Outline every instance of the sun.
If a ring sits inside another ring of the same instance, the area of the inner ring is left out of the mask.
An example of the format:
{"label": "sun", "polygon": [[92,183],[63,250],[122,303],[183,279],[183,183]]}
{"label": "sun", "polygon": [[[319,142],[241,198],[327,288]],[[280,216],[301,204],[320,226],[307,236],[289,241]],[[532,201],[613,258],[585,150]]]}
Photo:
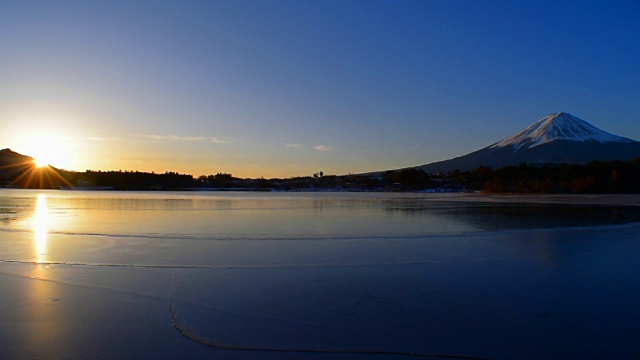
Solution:
{"label": "sun", "polygon": [[36,166],[36,167],[40,168],[48,166],[50,166],[51,161],[47,160],[46,157],[42,157],[38,156],[39,157],[35,157],[33,162]]}
{"label": "sun", "polygon": [[41,168],[49,165],[47,161],[39,158],[34,158],[34,159],[33,163],[37,166],[35,167]]}
{"label": "sun", "polygon": [[38,167],[54,166],[55,167],[64,168],[68,166],[71,157],[68,149],[68,145],[59,137],[52,135],[34,135],[27,138],[20,147],[20,152],[24,155],[31,156],[34,160],[34,164]]}

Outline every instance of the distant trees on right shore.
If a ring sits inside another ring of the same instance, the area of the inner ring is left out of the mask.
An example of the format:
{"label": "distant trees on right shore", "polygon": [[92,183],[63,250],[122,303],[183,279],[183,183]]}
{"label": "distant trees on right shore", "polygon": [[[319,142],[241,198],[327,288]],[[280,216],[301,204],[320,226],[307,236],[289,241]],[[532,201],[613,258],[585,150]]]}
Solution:
{"label": "distant trees on right shore", "polygon": [[483,184],[481,190],[491,193],[503,193],[507,192],[514,193],[640,193],[640,158],[629,162],[617,161],[604,162],[594,161],[584,165],[555,164],[539,165],[532,165],[522,164],[518,166],[510,166],[491,171],[483,176]]}

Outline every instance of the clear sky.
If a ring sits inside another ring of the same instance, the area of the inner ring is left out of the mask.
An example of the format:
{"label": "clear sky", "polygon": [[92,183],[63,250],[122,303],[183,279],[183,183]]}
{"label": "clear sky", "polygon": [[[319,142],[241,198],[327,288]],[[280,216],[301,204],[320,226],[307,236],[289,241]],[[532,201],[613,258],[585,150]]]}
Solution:
{"label": "clear sky", "polygon": [[48,156],[52,165],[68,169],[172,171],[197,175],[227,172],[240,177],[284,177],[306,175],[322,170],[326,174],[344,174],[413,166],[466,154],[509,136],[552,112],[566,111],[610,132],[640,141],[640,2],[632,0],[606,1],[462,1],[238,0],[216,1],[26,1],[0,0],[0,146],[33,156]]}

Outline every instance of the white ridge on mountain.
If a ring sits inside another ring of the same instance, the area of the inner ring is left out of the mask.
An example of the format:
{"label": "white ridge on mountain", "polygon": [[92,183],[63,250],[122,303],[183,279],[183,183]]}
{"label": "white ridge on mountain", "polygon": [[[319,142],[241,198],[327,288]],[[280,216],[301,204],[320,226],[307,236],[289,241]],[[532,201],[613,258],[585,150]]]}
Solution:
{"label": "white ridge on mountain", "polygon": [[587,122],[572,115],[567,113],[560,112],[558,113],[550,114],[523,130],[492,145],[488,148],[496,148],[512,146],[514,152],[522,148],[531,148],[558,140],[566,140],[580,142],[591,142],[608,143],[612,142],[631,143],[632,140],[608,133],[595,127]]}

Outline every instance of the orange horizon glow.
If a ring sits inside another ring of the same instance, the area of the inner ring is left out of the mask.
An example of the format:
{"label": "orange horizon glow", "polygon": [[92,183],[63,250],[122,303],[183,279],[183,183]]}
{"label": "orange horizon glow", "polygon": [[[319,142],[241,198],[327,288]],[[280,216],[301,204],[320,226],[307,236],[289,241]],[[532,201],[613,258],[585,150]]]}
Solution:
{"label": "orange horizon glow", "polygon": [[[141,140],[135,136],[116,138],[97,138],[86,136],[79,136],[73,132],[63,136],[66,130],[56,129],[46,132],[40,130],[33,132],[24,131],[15,135],[14,143],[8,144],[10,149],[33,159],[31,164],[38,170],[50,168],[81,172],[88,170],[99,171],[135,171],[160,173],[173,172],[195,176],[229,173],[238,178],[283,178],[299,176],[309,176],[321,170],[326,174],[339,175],[351,172],[363,172],[375,170],[385,166],[365,167],[357,168],[333,163],[327,164],[323,159],[326,154],[312,150],[310,155],[318,160],[318,164],[297,159],[295,161],[272,158],[257,154],[256,159],[248,161],[246,157],[241,157],[234,155],[222,156],[215,152],[201,151],[194,157],[190,146],[205,146],[201,142],[188,143],[170,140]],[[29,187],[35,186],[28,180]],[[227,148],[233,146],[226,143]]]}

